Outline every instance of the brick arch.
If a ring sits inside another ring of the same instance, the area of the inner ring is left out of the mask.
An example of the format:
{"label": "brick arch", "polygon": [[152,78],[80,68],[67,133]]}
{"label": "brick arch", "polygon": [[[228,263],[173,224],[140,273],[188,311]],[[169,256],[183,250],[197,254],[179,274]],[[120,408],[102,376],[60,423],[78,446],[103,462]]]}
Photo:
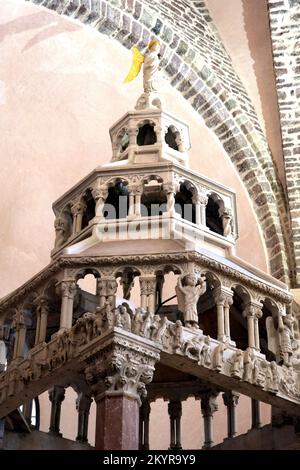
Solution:
{"label": "brick arch", "polygon": [[183,0],[171,0],[167,1],[149,0],[28,0],[30,1],[76,19],[117,40],[127,48],[137,45],[142,48],[147,45],[149,38],[155,35],[161,42],[161,65],[170,82],[202,117],[207,125],[216,135],[234,164],[248,192],[262,229],[268,251],[271,273],[277,278],[289,283],[292,259],[289,255],[289,227],[284,194],[265,138],[252,104],[241,82],[233,69],[231,61],[224,48],[203,1]]}

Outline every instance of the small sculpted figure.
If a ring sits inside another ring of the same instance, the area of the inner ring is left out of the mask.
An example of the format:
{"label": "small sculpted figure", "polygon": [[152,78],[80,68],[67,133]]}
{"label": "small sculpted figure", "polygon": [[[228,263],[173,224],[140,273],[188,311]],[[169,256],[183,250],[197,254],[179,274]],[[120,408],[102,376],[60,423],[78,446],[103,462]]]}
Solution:
{"label": "small sculpted figure", "polygon": [[138,307],[135,312],[135,314],[133,320],[133,325],[132,332],[139,335],[142,330],[143,323],[144,321],[145,311],[143,308],[139,307]]}
{"label": "small sculpted figure", "polygon": [[199,337],[195,337],[190,340],[188,340],[185,344],[183,349],[185,354],[192,359],[196,360],[200,364],[202,359],[201,355],[202,349],[204,345],[204,340],[203,336]]}
{"label": "small sculpted figure", "polygon": [[159,41],[153,38],[149,43],[144,55],[135,47],[132,48],[132,64],[128,74],[123,82],[125,83],[129,82],[136,78],[140,71],[143,64],[143,84],[144,92],[137,101],[136,109],[143,109],[151,107],[151,105],[160,108],[162,104],[157,96],[158,87],[156,82],[156,78],[159,67],[160,59],[159,60],[160,45]]}
{"label": "small sculpted figure", "polygon": [[254,355],[252,350],[246,350],[244,353],[244,380],[250,382],[248,383],[252,383],[253,381],[254,361]]}
{"label": "small sculpted figure", "polygon": [[200,360],[200,364],[202,365],[209,366],[211,363],[211,354],[210,341],[210,337],[208,336],[206,336],[204,340],[204,343],[201,351]]}
{"label": "small sculpted figure", "polygon": [[184,325],[189,328],[197,329],[199,328],[198,321],[197,303],[199,298],[206,290],[206,281],[204,277],[200,277],[199,281],[195,274],[190,273],[182,275],[178,278],[178,282],[175,289],[178,301],[178,306],[180,311],[182,311],[184,318]]}
{"label": "small sculpted figure", "polygon": [[231,375],[232,377],[241,378],[243,374],[244,362],[243,350],[237,350],[237,351],[233,356],[231,360]]}
{"label": "small sculpted figure", "polygon": [[143,336],[148,338],[150,335],[150,330],[153,319],[153,314],[149,311],[148,310],[145,316],[144,315],[144,320],[140,333]]}
{"label": "small sculpted figure", "polygon": [[222,369],[222,365],[224,361],[224,352],[226,348],[226,344],[222,342],[218,344],[218,346],[214,349],[213,358],[213,369],[219,371],[223,370]]}
{"label": "small sculpted figure", "polygon": [[158,332],[161,320],[160,316],[156,314],[157,315],[154,315],[152,323],[150,327],[150,338],[154,340],[155,340],[157,336],[157,332]]}
{"label": "small sculpted figure", "polygon": [[168,324],[168,320],[167,317],[163,316],[161,320],[159,329],[158,329],[156,337],[156,340],[160,342],[163,338],[166,332]]}
{"label": "small sculpted figure", "polygon": [[181,349],[183,342],[183,328],[182,324],[180,320],[178,320],[175,322],[174,331],[174,348],[175,352],[179,351]]}
{"label": "small sculpted figure", "polygon": [[119,308],[121,315],[122,325],[123,329],[127,331],[131,331],[131,317],[126,306],[124,305],[120,305]]}
{"label": "small sculpted figure", "polygon": [[279,345],[280,347],[280,355],[284,365],[291,368],[291,361],[293,352],[292,347],[292,324],[291,319],[288,315],[284,316],[279,315],[278,320]]}

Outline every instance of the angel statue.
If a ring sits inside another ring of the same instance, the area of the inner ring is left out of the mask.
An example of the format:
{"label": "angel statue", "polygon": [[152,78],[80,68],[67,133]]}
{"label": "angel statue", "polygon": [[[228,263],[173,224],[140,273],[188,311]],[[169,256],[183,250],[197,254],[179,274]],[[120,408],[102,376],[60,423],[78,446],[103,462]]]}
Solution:
{"label": "angel statue", "polygon": [[159,66],[159,60],[160,44],[158,40],[154,39],[150,41],[144,55],[135,47],[132,48],[132,64],[128,74],[123,83],[128,83],[137,77],[143,64],[143,84],[144,92],[137,101],[135,108],[138,109],[145,109],[153,106],[161,109],[161,102],[157,95],[157,89],[155,80]]}
{"label": "angel statue", "polygon": [[205,277],[198,278],[195,274],[191,273],[187,274],[184,274],[179,277],[177,285],[175,289],[178,301],[178,306],[179,310],[183,313],[184,319],[184,325],[189,328],[199,329],[198,320],[197,303],[200,296],[205,293],[206,289],[206,281]]}

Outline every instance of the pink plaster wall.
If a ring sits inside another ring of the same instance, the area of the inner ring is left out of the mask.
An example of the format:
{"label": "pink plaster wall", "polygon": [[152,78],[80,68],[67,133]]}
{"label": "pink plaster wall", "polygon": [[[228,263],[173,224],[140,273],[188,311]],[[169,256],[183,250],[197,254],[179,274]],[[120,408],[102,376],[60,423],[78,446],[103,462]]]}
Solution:
{"label": "pink plaster wall", "polygon": [[206,4],[225,47],[231,58],[235,69],[252,100],[261,125],[264,130],[281,178],[284,182],[284,166],[282,150],[281,133],[272,56],[271,41],[267,8],[267,0],[229,0],[225,2],[218,0],[206,0]]}
{"label": "pink plaster wall", "polygon": [[[0,147],[1,168],[0,179],[1,194],[0,205],[1,222],[0,231],[0,295],[4,295],[21,284],[47,264],[54,239],[53,218],[51,203],[82,177],[98,165],[109,161],[111,152],[108,128],[124,113],[133,106],[141,88],[141,79],[124,87],[122,81],[129,67],[131,54],[117,43],[77,23],[63,18],[52,12],[18,0],[8,0],[1,2],[0,15],[0,128],[1,132]],[[238,175],[215,136],[205,127],[202,120],[166,82],[163,87],[166,110],[174,113],[181,119],[189,123],[192,146],[190,154],[192,167],[205,175],[233,188],[237,194],[240,237],[237,243],[237,255],[267,271],[267,256],[261,233],[248,196]],[[196,406],[200,416],[199,404],[189,400],[184,406],[183,427],[189,431],[184,438],[188,447],[198,447],[196,437],[201,435],[199,422],[189,418]],[[68,391],[68,398],[63,402],[62,431],[66,437],[75,438],[74,393]],[[167,437],[158,441],[159,432],[153,434],[153,446],[168,445],[168,420],[166,414],[160,431]],[[42,419],[42,430],[47,431],[49,426],[49,410],[45,404]],[[93,429],[94,412],[90,422]],[[43,395],[43,404],[49,399]],[[221,420],[224,425],[224,412]]]}

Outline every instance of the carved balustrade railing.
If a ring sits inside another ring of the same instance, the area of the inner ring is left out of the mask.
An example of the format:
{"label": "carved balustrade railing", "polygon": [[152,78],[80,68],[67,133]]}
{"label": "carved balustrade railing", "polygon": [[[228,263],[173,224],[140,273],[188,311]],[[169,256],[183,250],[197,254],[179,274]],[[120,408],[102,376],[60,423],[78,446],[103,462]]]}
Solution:
{"label": "carved balustrade railing", "polygon": [[[129,374],[133,373],[140,394],[145,392],[145,384],[150,382],[154,371],[154,363],[159,360],[164,364],[207,380],[219,387],[236,390],[255,399],[274,405],[296,415],[300,415],[300,375],[292,366],[281,366],[258,355],[250,363],[248,359],[249,351],[241,351],[233,346],[208,337],[199,330],[194,330],[183,327],[179,322],[174,323],[169,321],[165,317],[151,316],[140,310],[131,318],[128,311],[114,311],[108,301],[103,307],[99,307],[95,313],[85,313],[70,330],[62,330],[47,344],[43,343],[36,346],[25,360],[16,358],[0,376],[0,417],[4,416],[24,402],[43,392],[64,379],[65,374],[73,371],[84,372],[88,383],[93,373],[93,362],[96,357],[101,370],[102,361],[110,363],[123,357],[118,370],[118,380],[129,394],[132,381]],[[109,364],[99,372],[103,383],[103,391],[116,387],[116,378],[110,379],[109,367],[116,367]],[[132,370],[127,364],[138,355],[141,369],[135,364]],[[111,355],[107,360],[108,348],[115,346],[119,352]]]}

